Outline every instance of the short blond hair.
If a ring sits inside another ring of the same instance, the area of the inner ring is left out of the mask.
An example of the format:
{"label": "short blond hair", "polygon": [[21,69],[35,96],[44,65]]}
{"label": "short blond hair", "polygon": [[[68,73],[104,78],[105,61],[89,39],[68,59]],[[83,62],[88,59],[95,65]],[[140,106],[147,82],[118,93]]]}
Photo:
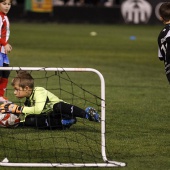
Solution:
{"label": "short blond hair", "polygon": [[34,88],[34,80],[30,73],[26,72],[28,71],[21,71],[23,70],[17,72],[17,76],[13,78],[13,81],[12,79],[11,85],[14,86],[17,84],[21,87],[24,88],[27,86],[32,89]]}

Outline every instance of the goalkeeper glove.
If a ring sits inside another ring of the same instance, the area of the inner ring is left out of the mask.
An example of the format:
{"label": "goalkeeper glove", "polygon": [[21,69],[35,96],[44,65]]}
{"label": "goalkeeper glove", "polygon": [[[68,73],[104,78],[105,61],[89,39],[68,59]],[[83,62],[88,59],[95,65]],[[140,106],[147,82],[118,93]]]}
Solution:
{"label": "goalkeeper glove", "polygon": [[0,107],[2,113],[6,112],[15,113],[19,114],[22,113],[23,107],[21,106],[19,106],[15,104],[2,104]]}

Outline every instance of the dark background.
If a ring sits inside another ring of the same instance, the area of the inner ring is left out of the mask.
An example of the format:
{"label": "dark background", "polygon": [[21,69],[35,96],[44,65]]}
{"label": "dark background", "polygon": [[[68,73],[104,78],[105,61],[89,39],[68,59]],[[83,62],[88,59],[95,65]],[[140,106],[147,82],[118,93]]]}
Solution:
{"label": "dark background", "polygon": [[[65,5],[61,6],[54,6],[53,8],[53,12],[51,13],[38,13],[27,11],[24,10],[24,1],[22,0],[17,0],[17,5],[13,5],[8,15],[10,20],[10,21],[14,21],[37,22],[47,22],[68,23],[82,23],[103,24],[125,24],[124,20],[121,13],[121,1],[118,0],[113,2],[117,3],[116,4],[110,7],[106,7],[102,5],[94,5],[88,6],[90,5],[76,6],[69,6]],[[141,24],[160,24],[160,22],[157,17],[156,19],[155,12],[154,12],[156,5],[161,2],[159,0],[147,1],[152,5],[153,11],[150,20],[146,23],[138,23]]]}

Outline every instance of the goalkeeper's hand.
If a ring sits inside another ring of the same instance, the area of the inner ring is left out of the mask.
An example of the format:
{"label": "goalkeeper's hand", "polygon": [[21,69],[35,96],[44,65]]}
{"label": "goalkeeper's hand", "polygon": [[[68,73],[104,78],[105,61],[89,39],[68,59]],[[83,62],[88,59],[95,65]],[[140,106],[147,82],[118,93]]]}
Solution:
{"label": "goalkeeper's hand", "polygon": [[23,107],[17,105],[12,103],[13,104],[2,104],[0,107],[0,109],[2,113],[6,112],[15,113],[19,114],[22,113]]}

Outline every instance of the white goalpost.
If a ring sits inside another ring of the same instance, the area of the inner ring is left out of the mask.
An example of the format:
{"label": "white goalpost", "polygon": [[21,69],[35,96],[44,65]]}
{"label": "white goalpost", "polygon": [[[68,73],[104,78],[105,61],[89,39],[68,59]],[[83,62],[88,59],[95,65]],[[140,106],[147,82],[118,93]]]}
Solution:
{"label": "white goalpost", "polygon": [[[8,150],[3,152],[5,152],[5,157],[0,160],[0,166],[13,167],[125,167],[126,163],[113,160],[108,160],[107,156],[106,145],[106,129],[105,125],[106,121],[105,114],[105,81],[103,76],[98,70],[91,68],[55,68],[47,67],[49,68],[39,67],[0,67],[0,70],[8,70],[12,71],[25,70],[31,72],[44,72],[43,74],[45,75],[46,81],[53,80],[53,78],[47,77],[46,74],[50,72],[54,72],[57,77],[59,73],[59,78],[63,73],[78,72],[82,72],[95,73],[100,80],[100,107],[101,116],[100,131],[99,133],[100,137],[100,141],[94,142],[90,148],[92,148],[96,145],[99,145],[100,149],[101,156],[100,157],[102,158],[101,162],[84,162],[87,160],[82,158],[83,162],[63,162],[55,162],[58,160],[60,160],[58,152],[63,152],[64,142],[63,143],[63,147],[57,148],[59,146],[55,146],[53,147],[57,150],[57,154],[55,153],[53,154],[57,157],[54,161],[41,162],[40,161],[36,162],[36,160],[31,162],[26,162],[24,161],[18,162],[18,160],[14,161],[14,162],[9,159],[11,158],[7,156],[10,154],[6,152],[8,152]],[[8,139],[2,139],[6,137],[3,133],[8,130],[2,128],[2,132],[0,128],[0,147],[3,146],[6,141],[7,140],[12,140],[16,138],[14,137],[10,137],[10,134],[14,135],[16,129],[8,129],[12,131],[7,136]],[[60,135],[63,132],[56,132],[52,131],[52,135],[48,134],[50,133],[40,131],[42,135],[38,134],[40,137],[44,135],[46,135],[52,137],[51,141],[53,141],[55,145],[55,140],[63,140],[56,136]],[[65,139],[70,147],[71,148],[71,142],[75,143],[76,140],[79,140],[79,135],[75,141],[70,137],[71,136],[69,132],[64,132],[66,137],[68,135],[68,139]],[[20,144],[21,142],[21,137],[25,136],[24,141],[26,143],[24,147],[27,146],[29,142],[25,140],[29,140],[31,141],[28,136],[21,134],[20,133],[18,137],[17,135],[17,140]],[[14,142],[14,145],[19,148],[18,152],[23,152],[25,151],[18,147],[19,144],[18,144]],[[83,158],[83,150],[82,152],[78,149],[77,154],[80,154]],[[95,131],[95,129],[97,134],[98,127],[94,127]],[[80,141],[77,145],[78,148],[81,144],[81,142]],[[86,141],[85,148],[87,144],[91,142],[87,141]],[[70,80],[69,84],[73,84],[72,80]],[[28,152],[33,152],[32,150],[30,151],[28,146]],[[46,151],[41,151],[40,155],[45,152]],[[82,126],[87,123],[82,122]],[[96,151],[95,150],[91,152],[94,153],[94,156]],[[38,81],[40,82],[41,75]],[[55,133],[55,138],[52,136]],[[93,130],[91,130],[91,132],[87,132],[90,134]],[[77,134],[77,132],[75,132],[75,137]],[[90,125],[90,127],[94,126],[95,125]],[[73,95],[74,99],[76,95]],[[28,133],[34,133],[32,131]],[[43,139],[45,141],[47,137]],[[14,141],[8,141],[12,143]],[[17,152],[17,149],[13,149]],[[80,127],[80,132],[81,130],[82,127]],[[42,140],[41,139],[38,139],[38,141]],[[59,85],[60,83],[61,79],[60,81],[59,79]],[[69,154],[71,152],[70,148]],[[87,102],[89,101],[85,101],[85,103]],[[87,139],[83,139],[84,141]],[[1,159],[1,155],[0,153],[0,157]],[[37,140],[37,139],[36,137],[35,140]],[[18,131],[19,132],[20,128]],[[72,131],[71,134],[73,133]],[[83,134],[85,133],[84,131]],[[81,137],[84,138],[86,137]],[[69,140],[71,141],[70,143]],[[88,148],[87,151],[88,153]]]}

